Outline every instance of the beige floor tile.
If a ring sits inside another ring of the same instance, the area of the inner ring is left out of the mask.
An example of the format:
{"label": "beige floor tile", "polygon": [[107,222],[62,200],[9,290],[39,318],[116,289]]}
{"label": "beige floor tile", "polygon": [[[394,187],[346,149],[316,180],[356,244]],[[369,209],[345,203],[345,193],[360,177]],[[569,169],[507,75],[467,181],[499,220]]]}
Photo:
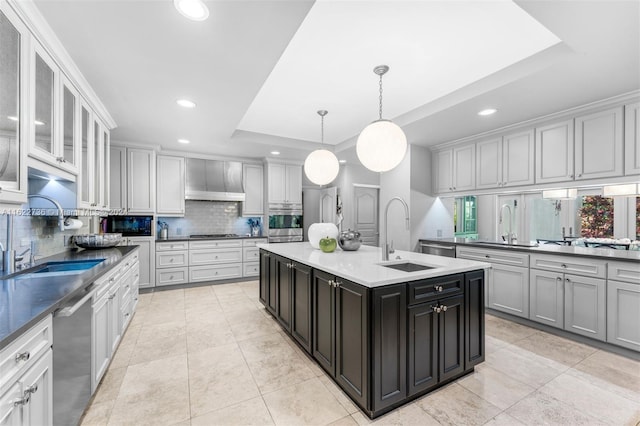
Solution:
{"label": "beige floor tile", "polygon": [[514,345],[543,357],[550,359],[568,366],[573,366],[582,361],[597,351],[595,348],[544,332],[539,331],[526,338],[513,343]]}
{"label": "beige floor tile", "polygon": [[80,422],[80,426],[106,426],[115,403],[115,399],[99,402],[94,399],[91,404],[85,412]]}
{"label": "beige floor tile", "polygon": [[225,425],[231,426],[238,425],[247,426],[256,425],[254,426],[270,425],[274,424],[270,414],[261,396],[218,410],[191,419],[191,426],[198,426]]}
{"label": "beige floor tile", "polygon": [[233,322],[229,320],[230,326],[234,334],[234,336],[237,341],[241,341],[254,338],[268,335],[278,331],[281,329],[278,323],[272,319],[261,317],[260,318],[243,321]]}
{"label": "beige floor tile", "polygon": [[186,354],[180,355],[139,364],[128,367],[120,390],[119,397],[139,393],[144,393],[154,388],[170,384],[175,381],[184,381],[188,380],[187,358]]}
{"label": "beige floor tile", "polygon": [[286,337],[281,333],[275,330],[271,333],[249,339],[246,339],[239,343],[239,345],[247,362],[262,360],[265,356],[274,356],[288,358],[295,356],[296,352],[289,344]]}
{"label": "beige floor tile", "polygon": [[126,367],[118,368],[114,368],[112,363],[102,380],[97,389],[93,401],[96,403],[115,400],[120,392],[120,388],[123,382],[127,369]]}
{"label": "beige floor tile", "polygon": [[487,426],[521,426],[524,424],[505,412],[498,415],[486,423],[484,424]]}
{"label": "beige floor tile", "polygon": [[502,410],[470,391],[455,383],[453,383],[418,400],[416,404],[441,424],[446,425],[481,425],[489,420],[499,414]]}
{"label": "beige floor tile", "polygon": [[490,315],[486,315],[485,318],[486,334],[500,340],[510,343],[517,341],[530,336],[536,332],[536,330],[507,320]]}
{"label": "beige floor tile", "polygon": [[173,337],[177,335],[184,335],[186,332],[186,323],[183,321],[178,321],[174,322],[164,322],[156,324],[152,323],[143,325],[138,336],[137,343],[152,341],[162,342],[165,339]]}
{"label": "beige floor tile", "polygon": [[220,299],[220,306],[224,312],[246,312],[255,311],[258,309],[255,304],[248,298],[242,295],[242,298],[224,299]]}
{"label": "beige floor tile", "polygon": [[437,426],[441,424],[422,409],[415,403],[411,403],[373,420],[366,416],[361,412],[354,413],[352,416],[358,425],[366,425],[373,424],[383,426],[381,425],[398,426],[410,425],[431,426]]}
{"label": "beige floor tile", "polygon": [[214,323],[192,323],[187,326],[187,349],[189,353],[198,351],[209,348],[231,344],[235,343],[235,339],[231,330],[228,326],[225,320],[225,325],[221,325]]}
{"label": "beige floor tile", "polygon": [[205,414],[211,411],[237,404],[260,395],[258,388],[245,361],[239,348],[236,344],[205,349],[194,353],[189,353],[189,375],[191,406],[191,415],[195,417]]}
{"label": "beige floor tile", "polygon": [[216,323],[221,325],[228,326],[225,315],[224,314],[222,308],[217,300],[216,301],[196,305],[188,306],[185,311],[185,317],[188,324],[197,323]]}
{"label": "beige floor tile", "polygon": [[542,386],[568,369],[568,367],[518,348],[505,348],[493,353],[487,355],[485,359],[486,365],[515,379],[524,384],[538,388]]}
{"label": "beige floor tile", "polygon": [[487,334],[485,334],[485,354],[489,354],[508,346],[510,344],[503,340],[494,337]]}
{"label": "beige floor tile", "polygon": [[329,426],[357,426],[358,424],[354,419],[352,416],[346,416],[333,422],[328,425]]}
{"label": "beige floor tile", "polygon": [[577,426],[581,425],[588,426],[594,426],[603,424],[596,419],[585,414],[581,410],[577,410],[553,397],[540,392],[536,391],[507,410],[506,413],[517,420],[526,425],[538,426],[539,425]]}
{"label": "beige floor tile", "polygon": [[575,369],[588,374],[611,384],[625,388],[636,393],[640,393],[640,361],[634,360],[611,353],[605,351],[599,350],[574,367]]}
{"label": "beige floor tile", "polygon": [[496,406],[502,410],[506,409],[535,390],[534,388],[510,377],[484,364],[480,364],[472,374],[466,376],[457,382],[458,384]]}
{"label": "beige floor tile", "polygon": [[567,404],[583,413],[595,418],[604,423],[612,425],[635,424],[640,421],[640,399],[630,400],[576,377],[568,374],[563,374],[545,385],[539,391]]}
{"label": "beige floor tile", "polygon": [[118,396],[110,416],[108,425],[170,425],[190,420],[189,401],[189,385],[188,380],[174,380],[169,384],[154,387],[145,392]]}
{"label": "beige floor tile", "polygon": [[140,325],[157,324],[169,322],[185,322],[185,312],[183,307],[178,307],[171,305],[165,307],[159,306],[151,306],[144,311],[143,319]]}
{"label": "beige floor tile", "polygon": [[352,401],[327,375],[323,373],[320,377],[319,375],[318,378],[332,395],[337,399],[340,404],[349,414],[353,414],[361,411]]}
{"label": "beige floor tile", "polygon": [[139,341],[136,344],[134,351],[129,360],[129,366],[142,363],[169,358],[178,355],[185,355],[187,352],[187,345],[186,334],[182,333],[174,336],[169,336],[162,339]]}
{"label": "beige floor tile", "polygon": [[263,395],[264,400],[276,425],[326,425],[347,416],[348,414],[320,381],[315,377],[307,381]]}

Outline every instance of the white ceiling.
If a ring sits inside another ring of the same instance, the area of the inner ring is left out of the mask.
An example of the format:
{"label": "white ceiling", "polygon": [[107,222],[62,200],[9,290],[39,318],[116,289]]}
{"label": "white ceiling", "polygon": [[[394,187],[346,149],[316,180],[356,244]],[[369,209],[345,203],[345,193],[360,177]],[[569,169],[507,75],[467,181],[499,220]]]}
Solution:
{"label": "white ceiling", "polygon": [[[325,141],[334,145],[338,155],[353,158],[354,135],[377,116],[377,78],[372,71],[373,66],[386,62],[392,68],[384,78],[384,117],[393,119],[405,129],[409,142],[426,146],[464,137],[640,88],[640,2],[634,0],[540,1],[406,1],[307,1],[303,0],[207,1],[211,14],[206,22],[190,22],[176,12],[170,0],[87,1],[67,0],[34,0],[40,10],[119,126],[111,132],[113,140],[160,145],[163,149],[236,156],[263,157],[276,148],[286,158],[303,159],[319,142],[319,120],[316,109],[329,109],[325,122]],[[179,97],[189,97],[199,104],[195,110],[184,110],[174,103]],[[479,117],[476,112],[491,105],[500,111],[491,117]],[[177,138],[191,139],[190,145],[178,145]]]}

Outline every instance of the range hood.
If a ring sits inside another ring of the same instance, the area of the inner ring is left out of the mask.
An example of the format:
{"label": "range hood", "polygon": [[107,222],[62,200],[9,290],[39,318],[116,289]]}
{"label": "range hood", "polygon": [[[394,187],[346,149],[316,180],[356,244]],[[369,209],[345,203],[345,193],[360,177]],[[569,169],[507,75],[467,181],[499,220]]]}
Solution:
{"label": "range hood", "polygon": [[245,201],[245,196],[242,179],[242,162],[210,160],[186,158],[186,176],[185,199],[190,200],[223,201]]}

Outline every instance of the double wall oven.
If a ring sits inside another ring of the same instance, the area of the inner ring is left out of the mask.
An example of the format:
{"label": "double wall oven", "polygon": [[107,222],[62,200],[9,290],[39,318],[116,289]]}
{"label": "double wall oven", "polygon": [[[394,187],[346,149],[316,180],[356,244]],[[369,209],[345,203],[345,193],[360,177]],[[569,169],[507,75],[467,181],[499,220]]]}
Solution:
{"label": "double wall oven", "polygon": [[269,222],[268,239],[269,243],[290,242],[299,242],[303,241],[303,222],[302,207],[299,205],[285,205],[287,204],[273,205],[269,204]]}

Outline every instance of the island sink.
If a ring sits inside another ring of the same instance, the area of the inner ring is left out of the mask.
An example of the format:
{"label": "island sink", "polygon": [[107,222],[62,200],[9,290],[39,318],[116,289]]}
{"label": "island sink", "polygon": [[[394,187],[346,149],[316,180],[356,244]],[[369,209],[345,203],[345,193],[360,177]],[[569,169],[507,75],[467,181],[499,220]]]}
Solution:
{"label": "island sink", "polygon": [[411,262],[402,262],[404,263],[384,264],[379,264],[382,266],[406,272],[413,272],[431,269],[434,269],[434,267],[424,265]]}

